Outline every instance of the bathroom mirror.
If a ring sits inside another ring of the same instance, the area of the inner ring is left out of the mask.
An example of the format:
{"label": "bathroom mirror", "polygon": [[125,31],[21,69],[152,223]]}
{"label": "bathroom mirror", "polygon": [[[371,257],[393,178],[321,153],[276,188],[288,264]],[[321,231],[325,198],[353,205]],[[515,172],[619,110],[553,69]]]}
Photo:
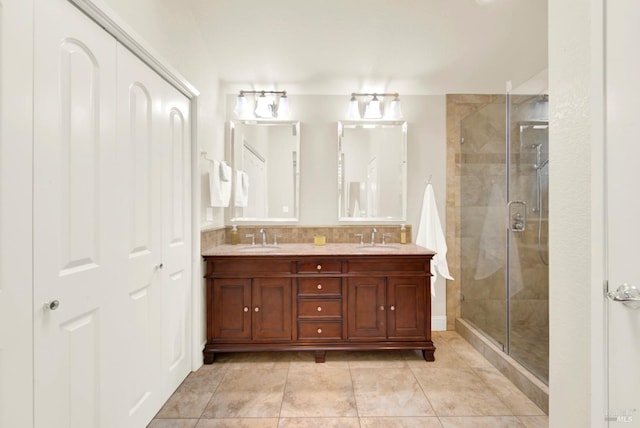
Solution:
{"label": "bathroom mirror", "polygon": [[230,121],[230,160],[233,170],[232,191],[230,205],[230,222],[256,222],[273,221],[287,222],[298,221],[299,213],[300,121],[246,120]]}
{"label": "bathroom mirror", "polygon": [[338,121],[339,157],[338,161],[339,221],[406,221],[406,198],[407,178],[406,169],[407,123],[403,121]]}

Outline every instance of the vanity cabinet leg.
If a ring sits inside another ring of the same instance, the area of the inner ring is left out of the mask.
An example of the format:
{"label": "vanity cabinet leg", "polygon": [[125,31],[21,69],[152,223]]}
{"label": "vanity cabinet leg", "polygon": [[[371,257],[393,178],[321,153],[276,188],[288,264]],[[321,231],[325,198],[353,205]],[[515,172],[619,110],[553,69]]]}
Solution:
{"label": "vanity cabinet leg", "polygon": [[431,350],[427,349],[423,349],[422,351],[423,357],[425,360],[426,361],[435,361],[434,352],[434,351],[432,348]]}
{"label": "vanity cabinet leg", "polygon": [[318,363],[323,363],[325,362],[326,352],[327,351],[315,351],[315,362]]}
{"label": "vanity cabinet leg", "polygon": [[203,353],[203,363],[206,364],[212,364],[215,360],[215,353],[212,351],[204,350]]}

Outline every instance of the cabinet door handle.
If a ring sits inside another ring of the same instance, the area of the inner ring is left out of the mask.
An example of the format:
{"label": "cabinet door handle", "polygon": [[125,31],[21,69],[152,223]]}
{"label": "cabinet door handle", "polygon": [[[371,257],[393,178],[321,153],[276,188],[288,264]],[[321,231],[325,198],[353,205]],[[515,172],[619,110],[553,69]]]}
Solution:
{"label": "cabinet door handle", "polygon": [[390,305],[390,310],[393,311],[395,311],[395,307],[393,304],[391,307]]}
{"label": "cabinet door handle", "polygon": [[322,307],[320,306],[318,306],[317,309],[318,312],[321,312],[322,311]]}
{"label": "cabinet door handle", "polygon": [[384,307],[382,304],[380,307],[381,312],[382,311],[384,311]]}
{"label": "cabinet door handle", "polygon": [[322,284],[317,284],[317,289],[320,290],[322,289]]}
{"label": "cabinet door handle", "polygon": [[321,334],[322,333],[322,329],[320,328],[318,328],[317,331],[318,334]]}
{"label": "cabinet door handle", "polygon": [[249,310],[250,309],[246,306],[243,308],[244,312],[248,312]]}
{"label": "cabinet door handle", "polygon": [[259,307],[256,306],[254,309],[255,312],[259,312],[260,311]]}

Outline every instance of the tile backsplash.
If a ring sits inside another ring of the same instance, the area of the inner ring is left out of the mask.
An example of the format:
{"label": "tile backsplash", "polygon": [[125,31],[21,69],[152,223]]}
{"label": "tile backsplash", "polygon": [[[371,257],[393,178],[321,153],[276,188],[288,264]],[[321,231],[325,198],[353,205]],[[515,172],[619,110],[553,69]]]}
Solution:
{"label": "tile backsplash", "polygon": [[[383,234],[390,234],[386,239],[386,243],[400,243],[400,225],[349,225],[327,226],[285,226],[273,225],[251,226],[238,225],[239,244],[250,244],[252,239],[245,236],[253,233],[257,243],[261,242],[259,230],[264,228],[267,233],[267,242],[272,243],[276,233],[278,243],[314,243],[314,236],[325,236],[327,243],[359,243],[360,239],[356,234],[364,234],[364,243],[370,243],[372,229],[376,227],[376,242],[380,244]],[[205,231],[201,232],[201,250],[207,249],[217,245],[230,244],[231,226]],[[410,225],[406,225],[407,233],[407,242],[411,243],[412,230]]]}

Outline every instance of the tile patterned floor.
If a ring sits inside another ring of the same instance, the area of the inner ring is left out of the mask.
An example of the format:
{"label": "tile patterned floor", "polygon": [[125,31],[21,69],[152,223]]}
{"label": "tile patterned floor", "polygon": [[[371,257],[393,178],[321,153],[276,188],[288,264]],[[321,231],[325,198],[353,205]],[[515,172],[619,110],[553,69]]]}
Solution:
{"label": "tile patterned floor", "polygon": [[535,428],[548,427],[548,417],[462,338],[456,332],[434,332],[433,339],[437,349],[435,362],[424,362],[419,351],[327,352],[325,364],[316,364],[313,352],[221,354],[213,365],[206,365],[188,377],[158,413],[147,428],[414,428],[519,428]]}

